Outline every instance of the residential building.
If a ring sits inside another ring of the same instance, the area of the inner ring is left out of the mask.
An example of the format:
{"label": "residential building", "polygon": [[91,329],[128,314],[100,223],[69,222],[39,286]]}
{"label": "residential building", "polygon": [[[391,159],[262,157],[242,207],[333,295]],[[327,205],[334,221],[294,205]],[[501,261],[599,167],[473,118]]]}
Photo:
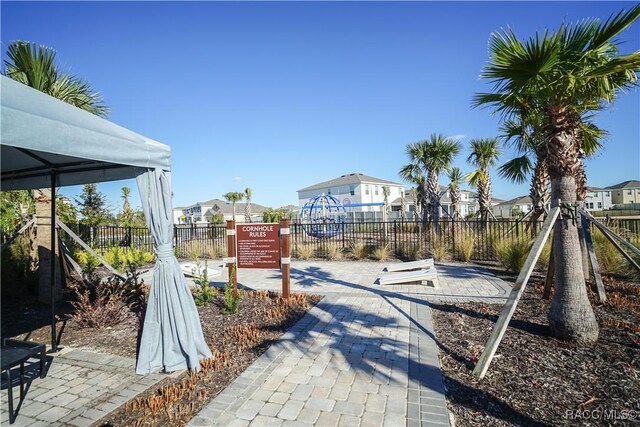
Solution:
{"label": "residential building", "polygon": [[[235,219],[233,213],[233,204],[229,202],[219,199],[211,199],[211,200],[194,204],[181,209],[184,216],[184,221],[180,223],[191,224],[204,224],[212,222],[213,218],[217,217],[224,221],[233,219],[237,222],[245,222],[244,210],[246,204],[238,202],[235,207]],[[253,202],[251,204],[251,213],[252,221],[257,222],[262,221],[262,213],[267,207]]]}
{"label": "residential building", "polygon": [[629,180],[606,188],[605,190],[611,190],[611,200],[614,205],[640,204],[640,181],[636,180]]}
{"label": "residential building", "polygon": [[184,207],[177,207],[173,208],[173,222],[175,225],[184,224],[185,222],[185,217],[182,211],[186,208]]}
{"label": "residential building", "polygon": [[533,203],[530,196],[526,195],[527,196],[520,196],[513,199],[496,204],[492,209],[494,216],[498,218],[506,218],[517,217],[523,215],[525,215],[533,209]]}
{"label": "residential building", "polygon": [[[459,212],[462,218],[468,218],[478,213],[479,205],[477,198],[477,193],[469,190],[461,189],[460,193]],[[439,214],[441,218],[449,218],[453,213],[448,187],[440,185],[439,189],[440,193],[440,203]],[[413,219],[414,206],[413,191],[408,191],[405,199],[406,219]],[[392,218],[398,218],[400,214],[402,201],[400,197],[391,202],[392,212]],[[504,200],[493,198],[492,205],[496,205]]]}
{"label": "residential building", "polygon": [[297,191],[298,195],[298,202],[300,207],[318,195],[325,194],[334,196],[344,205],[357,205],[348,209],[353,212],[382,212],[382,204],[384,200],[383,187],[388,187],[390,192],[388,199],[389,202],[401,196],[405,189],[403,184],[377,178],[358,173],[350,173],[336,178],[303,188]]}
{"label": "residential building", "polygon": [[613,190],[606,188],[588,187],[588,191],[585,200],[585,208],[589,211],[598,211],[610,209],[613,205],[612,198],[612,192]]}

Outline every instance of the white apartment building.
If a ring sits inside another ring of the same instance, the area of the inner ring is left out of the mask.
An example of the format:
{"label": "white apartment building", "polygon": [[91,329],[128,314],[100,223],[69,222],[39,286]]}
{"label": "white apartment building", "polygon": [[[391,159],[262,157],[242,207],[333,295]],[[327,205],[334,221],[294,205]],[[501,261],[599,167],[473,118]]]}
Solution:
{"label": "white apartment building", "polygon": [[610,209],[613,205],[612,198],[612,190],[606,188],[588,187],[588,192],[585,199],[585,208],[589,211],[598,211]]}
{"label": "white apartment building", "polygon": [[330,195],[336,198],[344,205],[356,205],[349,209],[355,212],[382,212],[383,207],[381,205],[384,201],[383,187],[388,187],[390,192],[388,199],[389,204],[393,200],[399,198],[405,189],[403,184],[377,178],[358,173],[351,173],[339,177],[303,188],[297,191],[298,195],[298,202],[301,207],[315,197],[322,194]]}

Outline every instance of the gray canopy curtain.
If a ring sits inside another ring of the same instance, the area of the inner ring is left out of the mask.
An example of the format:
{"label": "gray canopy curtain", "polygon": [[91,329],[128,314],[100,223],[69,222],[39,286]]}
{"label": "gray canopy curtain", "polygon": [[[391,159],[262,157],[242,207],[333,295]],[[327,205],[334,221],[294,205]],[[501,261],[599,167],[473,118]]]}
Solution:
{"label": "gray canopy curtain", "polygon": [[173,250],[173,220],[171,200],[171,173],[160,169],[152,169],[136,177],[147,225],[154,239],[156,258],[151,289],[149,294],[136,369],[137,374],[146,374],[159,371],[163,369],[168,372],[188,368],[196,371],[200,369],[200,359],[211,357],[211,352],[204,339],[197,310],[192,296]]}
{"label": "gray canopy curtain", "polygon": [[[171,164],[170,147],[131,131],[22,84],[0,75],[0,171],[2,191],[50,187],[54,196],[57,186],[75,185],[132,178],[136,177],[148,226],[154,238],[157,257],[145,320],[136,371],[141,375],[161,370],[172,371],[184,368],[199,370],[199,359],[210,357],[211,353],[204,340],[198,314],[193,300],[172,249]],[[55,288],[51,279],[51,305],[52,349],[56,348]],[[50,269],[55,270],[55,257],[52,256]],[[54,221],[51,221],[51,236],[55,235]]]}

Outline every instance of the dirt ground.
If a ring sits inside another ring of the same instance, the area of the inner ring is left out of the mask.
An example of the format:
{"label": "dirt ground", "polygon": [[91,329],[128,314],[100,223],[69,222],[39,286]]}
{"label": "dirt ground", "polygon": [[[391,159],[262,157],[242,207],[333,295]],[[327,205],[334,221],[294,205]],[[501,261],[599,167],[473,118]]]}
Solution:
{"label": "dirt ground", "polygon": [[605,278],[608,300],[605,304],[596,303],[594,293],[590,295],[600,327],[600,338],[595,345],[584,347],[563,342],[550,335],[547,317],[550,302],[542,299],[543,282],[537,279],[528,285],[486,375],[483,380],[479,380],[471,373],[494,326],[502,306],[484,304],[432,305],[449,409],[454,413],[457,426],[497,426],[524,425],[531,426],[562,425],[640,425],[640,285]]}

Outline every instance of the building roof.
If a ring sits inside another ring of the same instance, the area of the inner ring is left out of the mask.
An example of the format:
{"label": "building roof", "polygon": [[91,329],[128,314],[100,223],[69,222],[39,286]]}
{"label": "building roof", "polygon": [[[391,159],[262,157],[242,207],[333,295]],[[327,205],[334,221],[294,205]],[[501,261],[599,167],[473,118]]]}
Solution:
{"label": "building roof", "polygon": [[630,180],[617,184],[607,187],[609,189],[613,189],[632,188],[636,188],[640,187],[640,181],[636,180]]}
{"label": "building roof", "polygon": [[523,205],[527,204],[531,204],[533,203],[531,198],[528,194],[524,196],[519,196],[510,200],[502,202],[495,206],[498,206],[496,207],[502,206]]}
{"label": "building roof", "polygon": [[299,192],[317,190],[330,187],[334,187],[346,185],[367,183],[378,184],[387,184],[399,186],[403,186],[403,184],[373,177],[359,173],[351,173],[326,181],[303,188],[296,191]]}

